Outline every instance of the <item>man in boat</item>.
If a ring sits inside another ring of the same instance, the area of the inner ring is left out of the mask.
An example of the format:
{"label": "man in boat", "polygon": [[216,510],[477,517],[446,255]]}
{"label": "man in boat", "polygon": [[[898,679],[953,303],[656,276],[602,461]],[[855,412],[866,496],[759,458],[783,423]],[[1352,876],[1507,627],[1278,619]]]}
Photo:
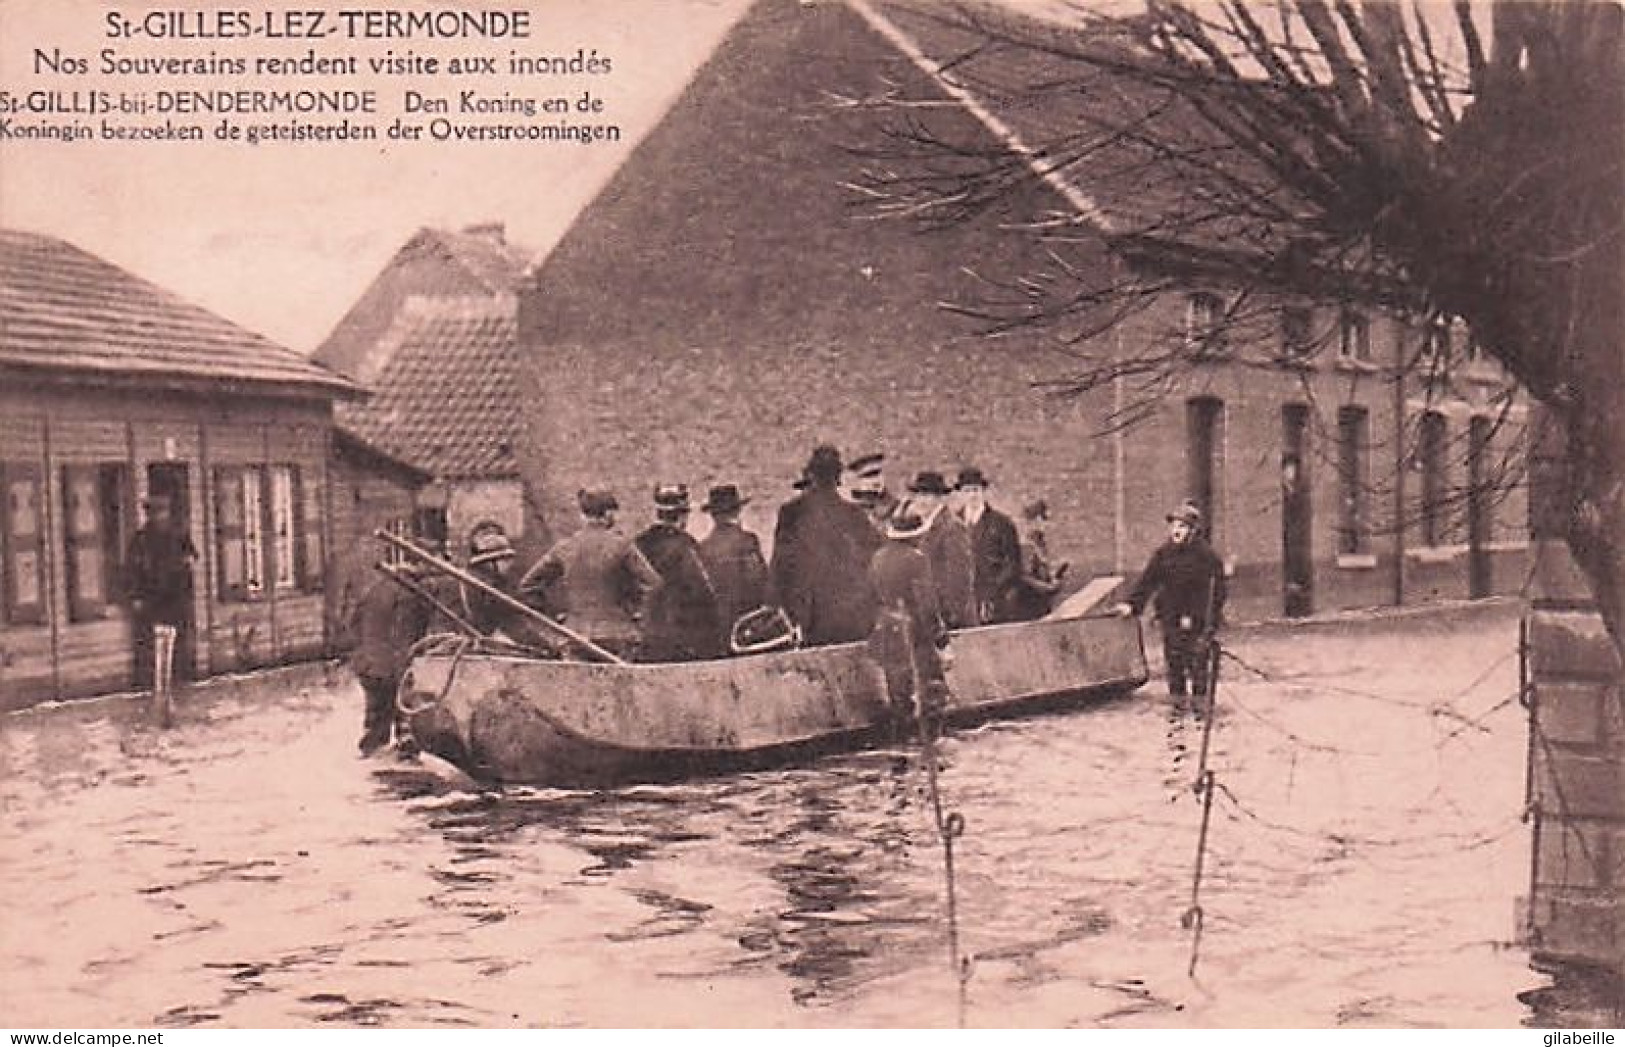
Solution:
{"label": "man in boat", "polygon": [[573,630],[619,657],[629,658],[637,651],[639,624],[648,596],[660,585],[661,577],[632,541],[614,530],[618,501],[609,490],[582,490],[576,496],[583,524],[575,533],[555,543],[520,580],[518,590],[524,601],[557,616]]}
{"label": "man in boat", "polygon": [[887,523],[887,541],[874,553],[869,566],[869,577],[878,601],[877,619],[869,641],[870,652],[884,670],[892,714],[897,719],[940,712],[947,698],[945,654],[950,638],[941,612],[929,562],[919,546],[931,525],[911,503],[902,504]]}
{"label": "man in boat", "polygon": [[[482,521],[470,531],[467,571],[490,588],[511,597],[516,595],[511,573],[517,554],[503,528],[494,521]],[[511,639],[520,639],[520,613],[488,591],[465,583],[461,587],[464,617],[481,635],[491,636],[502,633]]]}
{"label": "man in boat", "polygon": [[986,494],[988,480],[979,468],[967,467],[960,471],[955,488],[956,511],[968,528],[972,544],[974,589],[978,623],[990,623],[1014,620],[1021,563],[1020,543],[1015,525],[1009,516],[988,504]]}
{"label": "man in boat", "polygon": [[[381,571],[366,588],[350,615],[349,632],[355,643],[349,657],[349,665],[361,685],[365,699],[363,731],[358,748],[364,757],[389,744],[397,727],[396,695],[414,645],[426,634],[432,615],[431,603],[410,591],[408,586]],[[391,568],[421,587],[426,579],[415,561]]]}
{"label": "man in boat", "polygon": [[1148,601],[1154,601],[1156,616],[1161,626],[1169,694],[1177,699],[1206,695],[1213,634],[1220,627],[1226,596],[1226,580],[1222,561],[1201,536],[1203,516],[1196,504],[1187,501],[1167,514],[1169,539],[1156,549],[1126,601],[1116,606],[1117,613],[1125,617],[1141,614]]}
{"label": "man in boat", "polygon": [[726,650],[735,624],[743,616],[764,606],[768,601],[768,572],[758,537],[740,524],[741,514],[749,499],[742,496],[736,484],[725,484],[711,488],[701,509],[712,517],[713,525],[710,534],[699,542],[699,552],[716,594],[720,622],[723,630],[722,642]]}
{"label": "man in boat", "polygon": [[887,520],[898,504],[897,499],[886,488],[883,472],[884,453],[871,453],[855,459],[847,465],[848,487],[852,501],[863,508],[877,532],[884,534]]}
{"label": "man in boat", "polygon": [[927,531],[921,543],[921,550],[930,564],[940,607],[945,622],[950,629],[966,628],[978,624],[975,602],[975,562],[970,530],[948,505],[952,491],[942,473],[935,471],[921,471],[909,486],[909,502],[927,522]]}
{"label": "man in boat", "polygon": [[1026,505],[1022,510],[1021,551],[1021,572],[1013,602],[1013,620],[1028,621],[1040,619],[1049,613],[1061,588],[1062,580],[1070,565],[1066,562],[1054,563],[1047,542],[1048,505],[1045,499],[1040,498]]}
{"label": "man in boat", "polygon": [[723,632],[716,594],[699,553],[698,543],[686,529],[690,508],[687,485],[673,484],[655,488],[656,521],[634,540],[639,551],[660,576],[661,581],[650,596],[644,616],[640,660],[654,662],[678,662],[721,657]]}
{"label": "man in boat", "polygon": [[868,562],[882,541],[862,509],[838,493],[844,467],[838,449],[828,444],[815,448],[803,472],[804,491],[780,507],[777,517],[770,573],[776,598],[800,631],[808,646],[854,641],[868,637],[874,621],[874,599],[867,578]]}

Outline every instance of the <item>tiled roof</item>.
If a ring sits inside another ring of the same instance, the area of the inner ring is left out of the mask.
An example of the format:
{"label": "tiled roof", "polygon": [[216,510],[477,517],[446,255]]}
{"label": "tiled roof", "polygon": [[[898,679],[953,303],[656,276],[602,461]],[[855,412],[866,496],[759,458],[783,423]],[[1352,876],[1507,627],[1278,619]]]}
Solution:
{"label": "tiled roof", "polygon": [[364,404],[340,405],[339,422],[390,454],[443,479],[513,477],[517,472],[513,448],[519,416],[519,399],[517,391],[516,300],[512,294],[450,298],[413,296],[405,301],[384,337],[389,360],[373,385],[374,396]]}
{"label": "tiled roof", "polygon": [[289,349],[255,334],[60,239],[22,231],[0,230],[0,364],[50,372],[89,373],[119,379],[196,380],[275,385],[344,396],[360,392],[351,382]]}
{"label": "tiled roof", "polygon": [[510,293],[515,290],[532,260],[531,252],[507,241],[500,225],[471,226],[458,231],[424,229],[418,235],[436,242],[475,279],[491,293]]}

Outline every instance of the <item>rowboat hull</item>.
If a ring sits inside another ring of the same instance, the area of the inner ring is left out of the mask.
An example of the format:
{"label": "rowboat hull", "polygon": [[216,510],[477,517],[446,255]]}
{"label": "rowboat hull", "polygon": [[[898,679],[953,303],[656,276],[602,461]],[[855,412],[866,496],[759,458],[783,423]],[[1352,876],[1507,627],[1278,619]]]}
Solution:
{"label": "rowboat hull", "polygon": [[[862,642],[704,662],[620,665],[539,660],[479,653],[431,653],[415,660],[401,694],[419,745],[480,779],[573,787],[660,780],[775,763],[812,753],[860,745],[896,730],[881,671]],[[947,719],[956,724],[1012,715],[1129,691],[1145,683],[1147,672],[1139,624],[1131,619],[1077,618],[982,627],[954,634]]]}

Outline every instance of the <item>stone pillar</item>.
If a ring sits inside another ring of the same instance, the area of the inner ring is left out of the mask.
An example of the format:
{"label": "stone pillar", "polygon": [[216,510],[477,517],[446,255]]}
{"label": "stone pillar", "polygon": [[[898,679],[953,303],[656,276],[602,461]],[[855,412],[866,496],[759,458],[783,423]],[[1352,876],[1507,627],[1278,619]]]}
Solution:
{"label": "stone pillar", "polygon": [[1625,718],[1622,714],[1621,667],[1611,640],[1592,601],[1589,587],[1561,539],[1567,504],[1561,443],[1538,416],[1530,430],[1530,522],[1534,568],[1522,630],[1524,702],[1529,708],[1528,797],[1532,836],[1532,880],[1525,927],[1533,961],[1538,965],[1580,966],[1625,980]]}

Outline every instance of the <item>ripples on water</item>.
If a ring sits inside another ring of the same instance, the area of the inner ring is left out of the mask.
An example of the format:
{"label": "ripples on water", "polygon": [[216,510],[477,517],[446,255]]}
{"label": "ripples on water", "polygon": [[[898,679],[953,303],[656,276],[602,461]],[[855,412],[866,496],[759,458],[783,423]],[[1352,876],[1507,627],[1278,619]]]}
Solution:
{"label": "ripples on water", "polygon": [[[0,913],[0,1010],[18,1025],[175,1026],[944,1026],[958,1021],[958,987],[947,957],[942,862],[918,753],[908,747],[829,758],[814,765],[682,784],[595,792],[467,789],[416,766],[353,758],[360,694],[343,678],[271,697],[227,693],[184,703],[178,730],[155,732],[122,700],[15,714],[0,727],[0,809],[10,890]],[[972,958],[964,1018],[977,1026],[1500,1026],[1595,1017],[1527,967],[1527,954],[1512,944],[1514,897],[1526,890],[1529,830],[1521,824],[1524,728],[1514,701],[1513,620],[1504,614],[1462,631],[1410,624],[1397,634],[1242,639],[1227,670],[1209,759],[1219,778],[1200,904],[1206,917],[1196,978],[1187,977],[1191,941],[1179,918],[1190,905],[1199,805],[1193,789],[1203,725],[1166,708],[1155,690],[1063,715],[992,724],[951,737],[941,746],[943,799],[970,823],[956,851],[960,946]]]}

